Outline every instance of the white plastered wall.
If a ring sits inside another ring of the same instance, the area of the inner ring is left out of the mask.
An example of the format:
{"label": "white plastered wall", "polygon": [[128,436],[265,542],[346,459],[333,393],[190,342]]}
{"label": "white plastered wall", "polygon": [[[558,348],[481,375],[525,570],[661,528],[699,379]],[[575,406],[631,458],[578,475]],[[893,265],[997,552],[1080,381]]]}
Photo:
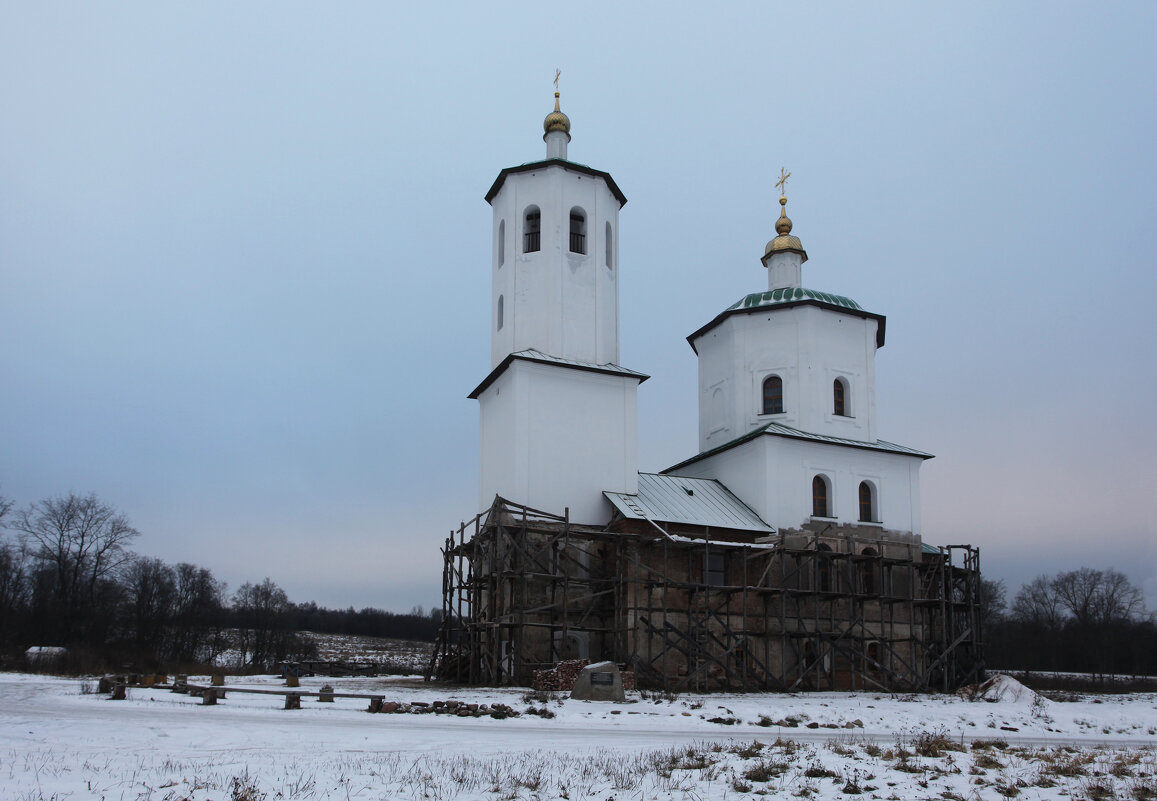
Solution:
{"label": "white plastered wall", "polygon": [[601,525],[610,520],[611,508],[602,491],[637,493],[637,378],[611,375],[525,361],[517,359],[480,396],[480,508],[488,507],[496,494],[515,502],[561,515],[568,506],[573,522]]}
{"label": "white plastered wall", "polygon": [[773,527],[795,529],[815,520],[812,516],[812,479],[821,473],[830,481],[833,518],[840,525],[865,525],[859,521],[859,484],[868,480],[877,490],[877,519],[879,529],[920,535],[921,531],[919,477],[920,457],[765,435],[678,469],[678,475],[717,479]]}
{"label": "white plastered wall", "polygon": [[[699,364],[700,452],[712,449],[770,422],[778,422],[799,430],[875,443],[875,362],[877,321],[814,306],[804,305],[730,315],[695,341]],[[771,374],[779,375],[783,382],[783,414],[762,415],[762,383]],[[847,416],[834,415],[833,384],[838,377],[846,381],[850,391],[846,396]]]}
{"label": "white plastered wall", "polygon": [[[593,364],[618,363],[618,219],[620,204],[603,179],[553,164],[533,171],[509,174],[492,202],[494,243],[492,251],[493,288],[491,301],[492,369],[510,353],[530,349],[560,357]],[[586,215],[586,254],[570,252],[570,211],[578,205]],[[533,205],[540,210],[540,251],[523,254],[526,209]],[[606,263],[606,233],[608,221],[611,228],[611,266]],[[497,329],[498,297],[503,297],[504,316],[502,330]],[[498,238],[500,227],[504,230],[505,244],[500,248]],[[500,249],[505,259],[499,263]]]}

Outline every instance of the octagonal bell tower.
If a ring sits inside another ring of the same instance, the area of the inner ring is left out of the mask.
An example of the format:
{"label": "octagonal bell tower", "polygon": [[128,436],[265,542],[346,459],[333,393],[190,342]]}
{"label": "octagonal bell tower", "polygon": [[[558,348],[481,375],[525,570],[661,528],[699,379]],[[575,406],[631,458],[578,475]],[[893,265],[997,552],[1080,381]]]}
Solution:
{"label": "octagonal bell tower", "polygon": [[554,108],[543,121],[546,159],[503,169],[485,196],[493,211],[491,319],[491,373],[470,396],[480,401],[481,452],[480,503],[484,508],[496,496],[558,514],[568,507],[574,520],[605,524],[610,510],[602,491],[635,492],[637,485],[636,387],[647,376],[619,367],[618,214],[627,200],[608,173],[567,160],[571,122],[561,110],[557,91]]}

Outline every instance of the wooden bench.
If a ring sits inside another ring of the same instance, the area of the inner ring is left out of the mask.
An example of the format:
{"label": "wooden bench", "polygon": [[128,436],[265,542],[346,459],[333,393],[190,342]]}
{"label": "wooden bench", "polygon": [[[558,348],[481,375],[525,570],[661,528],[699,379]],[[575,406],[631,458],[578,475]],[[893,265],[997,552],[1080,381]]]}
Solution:
{"label": "wooden bench", "polygon": [[288,689],[264,689],[210,685],[206,686],[175,682],[169,685],[157,684],[148,685],[115,681],[111,683],[112,700],[125,700],[127,687],[166,690],[202,698],[202,705],[215,705],[218,700],[224,700],[228,693],[243,693],[280,696],[285,698],[285,709],[300,709],[300,702],[303,697],[317,697],[319,702],[332,702],[338,698],[362,699],[369,701],[368,712],[379,712],[384,700],[384,694],[350,693],[336,692],[328,685],[317,691],[302,690],[298,688]]}

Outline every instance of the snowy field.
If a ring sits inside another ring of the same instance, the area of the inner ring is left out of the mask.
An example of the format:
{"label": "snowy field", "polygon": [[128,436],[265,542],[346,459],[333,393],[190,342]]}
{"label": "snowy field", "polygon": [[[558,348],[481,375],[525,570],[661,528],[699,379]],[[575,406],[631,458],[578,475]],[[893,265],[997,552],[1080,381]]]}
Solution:
{"label": "snowy field", "polygon": [[[682,695],[662,697],[629,693],[626,704],[581,702],[519,690],[460,690],[398,678],[302,679],[302,690],[315,691],[330,680],[339,692],[376,693],[406,709],[432,709],[435,701],[509,705],[522,714],[502,719],[426,713],[367,714],[365,700],[303,698],[301,710],[285,710],[280,696],[231,693],[216,706],[202,706],[199,699],[158,689],[130,689],[124,702],[93,693],[95,681],[0,673],[0,800],[64,799],[230,801],[290,799],[626,799],[855,798],[902,799],[1157,799],[1157,694],[1082,696],[1068,702],[1047,701],[1011,680],[999,679],[982,698],[855,693]],[[229,678],[229,686],[275,689],[283,684],[274,677]]]}

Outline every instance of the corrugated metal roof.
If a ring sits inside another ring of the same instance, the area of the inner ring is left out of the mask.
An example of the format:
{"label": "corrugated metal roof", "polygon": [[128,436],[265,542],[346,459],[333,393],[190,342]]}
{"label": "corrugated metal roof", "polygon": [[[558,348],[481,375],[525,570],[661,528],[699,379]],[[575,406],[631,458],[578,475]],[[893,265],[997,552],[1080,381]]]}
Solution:
{"label": "corrugated metal roof", "polygon": [[643,473],[638,475],[638,491],[636,495],[608,492],[603,493],[624,517],[631,519],[650,519],[655,521],[774,533],[775,529],[768,525],[752,510],[716,480]]}

